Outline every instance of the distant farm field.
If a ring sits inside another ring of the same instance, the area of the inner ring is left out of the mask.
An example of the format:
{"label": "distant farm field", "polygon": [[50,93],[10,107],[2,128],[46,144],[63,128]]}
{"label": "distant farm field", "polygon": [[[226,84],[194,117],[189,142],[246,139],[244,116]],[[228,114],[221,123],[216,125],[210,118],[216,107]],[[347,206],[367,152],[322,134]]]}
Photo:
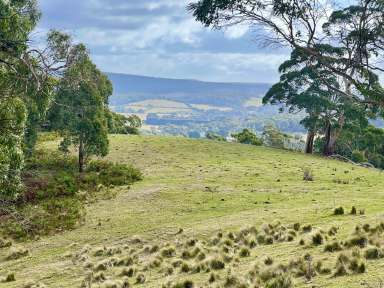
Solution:
{"label": "distant farm field", "polygon": [[[28,256],[15,260],[4,260],[11,248],[0,248],[0,277],[14,271],[16,282],[0,283],[0,287],[24,287],[28,283],[42,283],[49,287],[78,287],[94,271],[93,275],[104,273],[105,280],[91,279],[93,287],[108,287],[97,284],[116,281],[118,286],[125,278],[135,287],[158,287],[169,282],[175,283],[189,279],[199,287],[224,287],[229,271],[238,278],[244,277],[257,264],[263,269],[266,257],[274,260],[270,265],[286,264],[309,253],[314,262],[319,260],[333,271],[329,273],[316,273],[308,280],[305,276],[293,275],[294,287],[361,287],[365,283],[378,288],[378,282],[383,275],[384,261],[381,255],[371,258],[364,257],[366,250],[381,246],[382,236],[380,231],[362,231],[369,242],[358,247],[366,267],[365,273],[353,273],[348,265],[347,275],[333,277],[336,260],[340,252],[324,252],[325,245],[338,241],[344,254],[351,253],[358,245],[348,245],[356,226],[368,223],[374,228],[383,221],[384,188],[382,172],[323,158],[269,148],[174,137],[126,136],[110,136],[111,145],[108,160],[121,163],[131,163],[140,168],[145,175],[144,180],[133,185],[131,189],[119,188],[116,198],[88,204],[85,222],[75,230],[25,243],[16,244],[27,248],[30,252]],[[266,229],[282,232],[281,237],[271,243],[259,241],[258,237],[267,233]],[[211,266],[213,257],[221,257],[222,253],[233,254],[232,260],[224,261],[225,267]],[[132,256],[135,268],[131,277],[122,272],[127,263],[118,260]],[[207,257],[201,260],[207,269],[196,271],[200,251]],[[312,171],[314,181],[303,181],[303,170]],[[344,207],[345,215],[333,215],[336,207]],[[323,236],[321,243],[314,243],[314,237],[318,232]],[[43,144],[49,149],[55,149],[57,143],[50,142]],[[199,249],[198,254],[190,256],[183,253],[187,250],[193,254],[194,247]],[[208,281],[213,271],[218,278],[213,282]],[[353,205],[357,208],[356,215],[349,215]],[[311,225],[311,231],[303,231],[302,226]],[[229,244],[228,252],[223,252],[224,243]],[[238,232],[245,228],[249,228],[240,237]],[[292,230],[292,239],[287,238],[288,232]],[[378,233],[374,243],[372,233]],[[180,267],[172,263],[181,260]],[[338,230],[333,234],[329,233],[334,228]],[[197,243],[189,243],[192,238]],[[254,237],[255,245],[250,244]],[[229,232],[235,235],[233,240]],[[295,222],[301,225],[294,227]]]}

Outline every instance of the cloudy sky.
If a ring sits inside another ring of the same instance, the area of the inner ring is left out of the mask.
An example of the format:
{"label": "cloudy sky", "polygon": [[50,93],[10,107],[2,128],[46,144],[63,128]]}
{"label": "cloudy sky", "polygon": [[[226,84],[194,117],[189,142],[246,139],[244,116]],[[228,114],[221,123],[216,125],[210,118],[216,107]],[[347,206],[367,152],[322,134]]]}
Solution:
{"label": "cloudy sky", "polygon": [[53,28],[64,30],[73,34],[76,40],[83,42],[89,47],[94,61],[103,71],[163,77],[196,79],[209,81],[236,82],[265,82],[272,83],[278,78],[277,67],[287,56],[286,52],[278,49],[264,48],[254,40],[254,35],[244,27],[231,28],[225,31],[213,31],[194,21],[193,17],[187,13],[185,6],[191,0],[39,0],[43,16],[37,33],[42,34]]}

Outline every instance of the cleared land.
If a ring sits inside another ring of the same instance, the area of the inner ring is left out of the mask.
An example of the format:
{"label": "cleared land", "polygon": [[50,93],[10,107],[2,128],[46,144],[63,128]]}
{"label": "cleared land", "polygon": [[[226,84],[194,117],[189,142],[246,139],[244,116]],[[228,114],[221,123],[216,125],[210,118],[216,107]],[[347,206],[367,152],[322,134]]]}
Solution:
{"label": "cleared land", "polygon": [[[191,238],[208,243],[221,230],[225,236],[229,231],[236,232],[245,227],[254,226],[258,228],[263,224],[280,222],[287,227],[297,222],[303,225],[310,224],[315,228],[326,231],[333,226],[339,228],[336,238],[341,241],[346,241],[354,230],[356,225],[368,223],[374,226],[384,221],[383,208],[384,187],[382,181],[382,173],[376,170],[358,167],[336,161],[273,149],[236,144],[171,137],[111,136],[111,152],[107,160],[124,163],[132,163],[143,170],[145,179],[129,189],[120,188],[116,198],[88,205],[85,222],[75,230],[19,245],[29,249],[29,255],[20,259],[8,261],[4,259],[9,252],[9,248],[0,249],[0,276],[4,276],[9,272],[15,272],[16,282],[0,283],[0,287],[22,287],[26,282],[43,283],[48,287],[79,287],[89,272],[85,261],[96,263],[110,258],[133,253],[132,249],[138,251],[158,244],[161,248],[167,243],[177,247]],[[257,262],[262,262],[268,256],[272,257],[275,263],[284,263],[308,253],[317,259],[321,259],[329,268],[334,268],[337,253],[324,253],[324,245],[315,246],[311,244],[312,233],[299,233],[292,242],[276,242],[272,245],[259,245],[251,249],[250,257],[241,257],[224,269],[217,272],[224,280],[229,266],[235,276],[245,274]],[[367,260],[367,273],[336,277],[330,275],[317,275],[308,284],[303,277],[294,278],[297,287],[360,287],[365,280],[373,285],[383,276],[384,259]],[[136,277],[130,280],[131,284],[143,287],[159,287],[169,281],[191,279],[202,287],[208,287],[209,273],[181,273],[177,267],[172,275],[166,276],[162,270],[169,260],[165,259],[159,267],[147,268],[154,255],[142,252],[138,267],[146,277],[145,284],[134,284]],[[343,206],[348,214],[352,206],[365,210],[365,215],[333,215],[334,208]],[[109,255],[95,256],[96,247],[119,248],[123,251]],[[307,167],[312,168],[314,181],[303,181],[303,170]],[[119,267],[113,267],[105,272],[106,276],[118,279]],[[56,143],[46,143],[47,147],[54,149]],[[306,245],[299,245],[299,239],[305,239]],[[142,244],[134,242],[138,237]],[[196,261],[192,258],[187,264]]]}

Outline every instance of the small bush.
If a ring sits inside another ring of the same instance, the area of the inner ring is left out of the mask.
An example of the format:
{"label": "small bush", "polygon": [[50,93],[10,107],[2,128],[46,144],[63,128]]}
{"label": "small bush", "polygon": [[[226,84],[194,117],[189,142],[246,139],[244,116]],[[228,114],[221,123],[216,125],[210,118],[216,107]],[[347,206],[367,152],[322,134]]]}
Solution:
{"label": "small bush", "polygon": [[335,208],[334,211],[334,215],[344,215],[344,208],[342,207],[337,207],[339,208]]}
{"label": "small bush", "polygon": [[352,161],[356,162],[357,163],[362,163],[367,161],[366,156],[365,158],[364,152],[358,150],[354,150],[352,153],[351,157]]}

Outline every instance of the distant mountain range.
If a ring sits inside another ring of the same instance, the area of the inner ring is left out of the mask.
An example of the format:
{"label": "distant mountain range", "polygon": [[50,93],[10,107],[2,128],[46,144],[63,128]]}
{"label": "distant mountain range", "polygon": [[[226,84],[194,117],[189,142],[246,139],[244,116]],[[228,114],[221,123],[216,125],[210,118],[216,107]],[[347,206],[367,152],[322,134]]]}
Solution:
{"label": "distant mountain range", "polygon": [[155,99],[176,101],[189,104],[200,104],[229,107],[237,107],[242,106],[249,98],[262,98],[271,85],[263,83],[224,83],[206,82],[193,80],[158,78],[134,75],[110,73],[106,73],[113,83],[114,89],[114,93],[110,100],[111,106],[120,106],[134,102]]}

